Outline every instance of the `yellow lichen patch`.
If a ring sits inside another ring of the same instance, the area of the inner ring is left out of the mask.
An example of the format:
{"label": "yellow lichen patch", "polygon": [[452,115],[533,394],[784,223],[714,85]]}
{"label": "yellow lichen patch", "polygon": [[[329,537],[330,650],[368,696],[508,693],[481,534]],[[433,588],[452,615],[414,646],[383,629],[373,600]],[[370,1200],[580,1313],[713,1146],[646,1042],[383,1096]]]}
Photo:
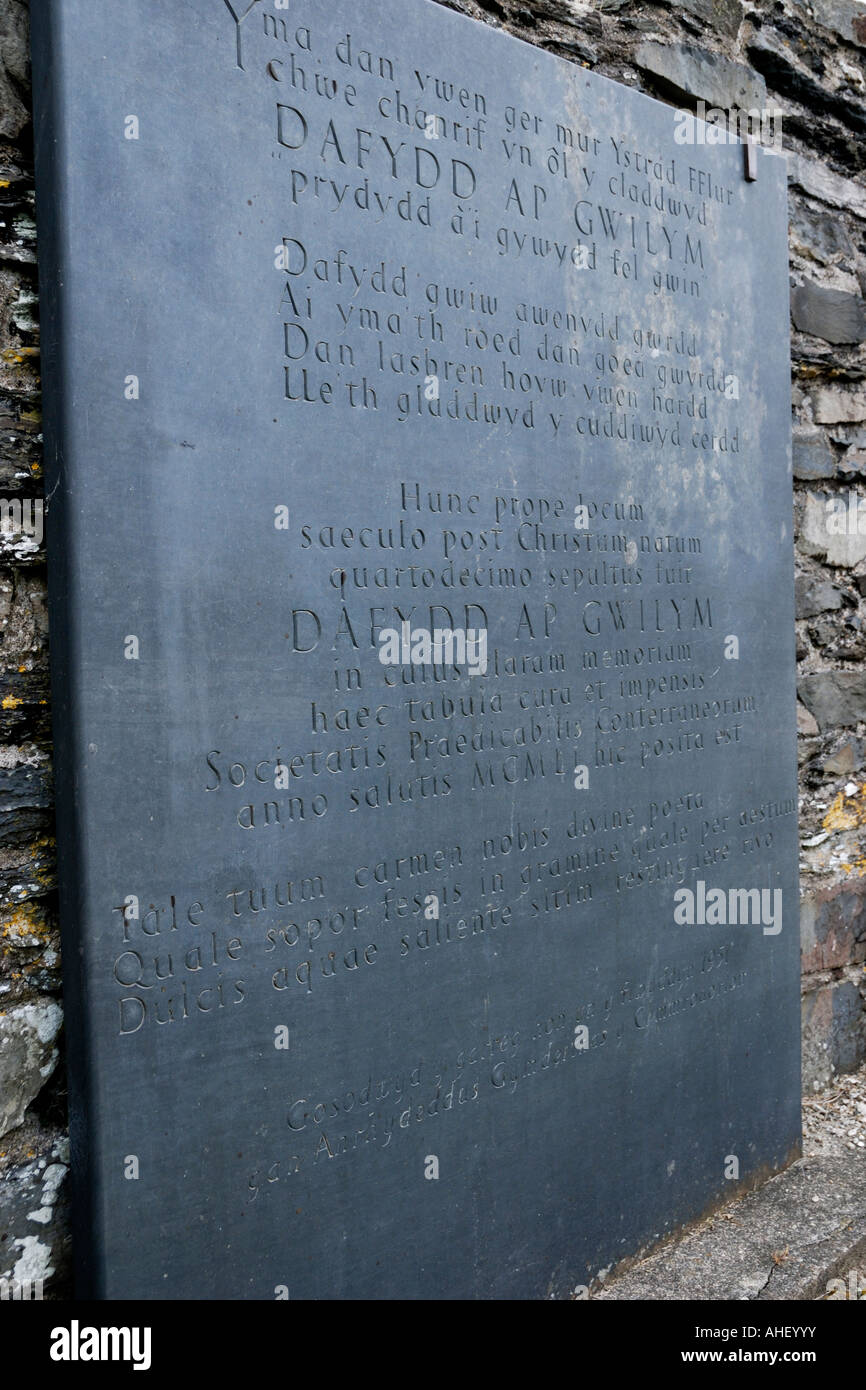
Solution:
{"label": "yellow lichen patch", "polygon": [[40,864],[43,868],[46,857],[52,862],[56,856],[56,843],[54,835],[47,834],[34,838],[28,845],[25,853],[19,862],[21,866],[18,871],[23,875],[33,876],[39,872]]}
{"label": "yellow lichen patch", "polygon": [[6,710],[12,710],[17,708],[23,703],[21,699],[13,695],[8,695],[3,697],[2,702],[2,708]]}
{"label": "yellow lichen patch", "polygon": [[0,937],[11,945],[29,944],[34,945],[43,945],[50,939],[51,931],[46,921],[42,907],[34,902],[26,901],[0,916]]}
{"label": "yellow lichen patch", "polygon": [[5,362],[12,364],[21,365],[29,358],[39,357],[39,347],[6,348],[0,355]]}
{"label": "yellow lichen patch", "polygon": [[7,180],[3,179],[5,180],[0,180],[0,188],[9,188],[11,180]]}
{"label": "yellow lichen patch", "polygon": [[842,790],[837,795],[822,821],[823,829],[829,831],[852,830],[866,824],[866,784],[863,784],[854,796],[847,798]]}
{"label": "yellow lichen patch", "polygon": [[36,868],[33,872],[33,876],[38,884],[45,889],[53,889],[56,885],[56,876],[53,865],[48,867]]}

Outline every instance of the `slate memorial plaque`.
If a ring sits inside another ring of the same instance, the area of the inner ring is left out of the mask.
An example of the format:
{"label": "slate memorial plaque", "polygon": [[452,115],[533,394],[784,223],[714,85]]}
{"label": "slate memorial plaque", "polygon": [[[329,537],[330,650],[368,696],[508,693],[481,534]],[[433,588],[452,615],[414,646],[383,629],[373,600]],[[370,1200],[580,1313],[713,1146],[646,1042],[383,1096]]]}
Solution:
{"label": "slate memorial plaque", "polygon": [[606,1268],[790,1160],[799,1146],[798,937],[785,163],[762,149],[747,181],[741,144],[702,144],[669,107],[423,0],[262,0],[43,0],[33,14],[61,890],[80,1292],[102,1298],[567,1298]]}

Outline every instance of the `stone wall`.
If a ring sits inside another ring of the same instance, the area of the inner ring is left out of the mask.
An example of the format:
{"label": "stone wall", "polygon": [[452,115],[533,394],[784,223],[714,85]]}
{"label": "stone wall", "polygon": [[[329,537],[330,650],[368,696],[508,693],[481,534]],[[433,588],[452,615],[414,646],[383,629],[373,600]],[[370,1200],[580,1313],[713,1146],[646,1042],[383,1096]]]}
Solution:
{"label": "stone wall", "polygon": [[[795,500],[797,523],[797,632],[801,789],[804,1072],[806,1086],[815,1090],[866,1058],[866,403],[866,189],[862,149],[866,126],[866,5],[857,0],[684,0],[679,4],[608,0],[439,0],[446,5],[678,106],[779,108],[783,145],[789,156]],[[68,1166],[52,811],[44,549],[25,535],[0,534],[0,1278],[45,1279],[49,1296],[67,1292],[69,1265],[64,1180]],[[25,0],[0,0],[0,499],[40,498],[41,453],[35,235]],[[844,525],[828,511],[827,498],[844,507]],[[861,496],[865,513],[861,535],[857,505]]]}
{"label": "stone wall", "polygon": [[[52,808],[46,595],[44,546],[5,529],[0,532],[0,1277],[46,1281],[46,1291],[62,1289],[68,1281],[68,1243],[63,1195],[68,1164],[60,1029],[62,1021],[59,941],[56,922],[54,821]],[[27,7],[26,0],[2,0],[0,7],[0,498],[26,500],[42,497],[36,251],[29,89]]]}

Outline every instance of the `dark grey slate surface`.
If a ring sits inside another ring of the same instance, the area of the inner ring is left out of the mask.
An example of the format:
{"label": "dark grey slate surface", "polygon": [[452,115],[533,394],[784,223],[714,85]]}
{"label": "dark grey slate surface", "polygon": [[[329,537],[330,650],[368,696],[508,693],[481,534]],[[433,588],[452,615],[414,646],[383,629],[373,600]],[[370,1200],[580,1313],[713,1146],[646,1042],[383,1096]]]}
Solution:
{"label": "dark grey slate surface", "polygon": [[[288,10],[155,0],[133,7],[65,0],[34,10],[54,665],[77,1246],[81,1291],[114,1298],[562,1297],[617,1259],[790,1159],[799,1142],[798,940],[785,178],[782,160],[759,151],[757,183],[745,183],[741,149],[677,144],[674,111],[429,4],[298,1]],[[382,628],[483,626],[489,642],[486,672],[379,661]],[[675,892],[700,888],[781,890],[780,924],[677,925]]]}

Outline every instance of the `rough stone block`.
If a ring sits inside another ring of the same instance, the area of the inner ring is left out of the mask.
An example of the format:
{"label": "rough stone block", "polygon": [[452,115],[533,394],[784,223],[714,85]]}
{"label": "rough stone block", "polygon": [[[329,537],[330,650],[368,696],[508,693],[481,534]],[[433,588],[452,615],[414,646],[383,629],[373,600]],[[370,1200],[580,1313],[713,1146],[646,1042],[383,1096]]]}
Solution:
{"label": "rough stone block", "polygon": [[794,289],[791,296],[792,318],[795,328],[834,344],[859,343],[866,335],[866,308],[861,298],[857,295],[819,285],[812,281],[806,281]]}
{"label": "rough stone block", "polygon": [[22,1123],[26,1110],[56,1066],[59,1054],[55,1044],[62,1022],[62,1011],[57,1002],[49,998],[42,998],[32,1003],[24,1004],[0,1014],[0,1137]]}
{"label": "rough stone block", "polygon": [[667,92],[690,104],[702,98],[708,106],[727,110],[735,107],[743,109],[762,108],[766,105],[766,85],[762,77],[748,66],[696,45],[658,43],[647,41],[639,45],[635,57],[637,65],[656,80]]}
{"label": "rough stone block", "polygon": [[851,727],[866,719],[866,672],[831,670],[803,675],[798,682],[798,694],[803,703],[812,713],[818,722],[820,730],[824,732],[835,727]]}
{"label": "rough stone block", "polygon": [[[837,1073],[855,1070],[866,1058],[866,1019],[861,992],[856,979],[844,977],[838,980],[827,979],[803,995],[803,1084],[805,1092],[820,1090],[830,1084]],[[862,968],[855,972],[862,977]]]}
{"label": "rough stone block", "polygon": [[824,889],[808,892],[801,901],[801,934],[802,968],[804,974],[838,968],[866,961],[866,880],[857,878],[850,887],[845,883],[828,890]]}

